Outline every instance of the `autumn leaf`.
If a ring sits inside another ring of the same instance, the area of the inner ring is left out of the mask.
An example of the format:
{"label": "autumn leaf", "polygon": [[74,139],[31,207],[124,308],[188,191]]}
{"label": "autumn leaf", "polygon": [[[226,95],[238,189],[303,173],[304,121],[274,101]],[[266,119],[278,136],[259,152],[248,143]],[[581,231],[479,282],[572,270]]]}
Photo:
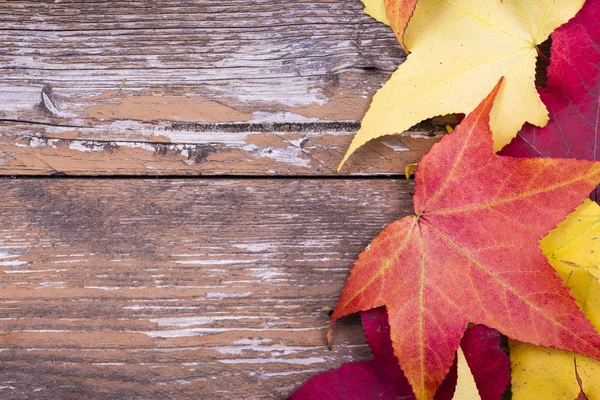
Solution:
{"label": "autumn leaf", "polygon": [[600,260],[599,256],[600,244],[600,207],[595,203],[590,200],[586,200],[583,204],[578,207],[573,213],[569,214],[563,223],[562,223],[545,238],[541,242],[542,249],[549,259],[552,265],[565,264],[571,266],[575,266],[589,273],[597,279],[600,278]]}
{"label": "autumn leaf", "polygon": [[377,20],[390,26],[404,50],[406,50],[406,46],[404,42],[404,34],[406,29],[415,9],[418,0],[361,0],[365,6],[364,12],[371,16]]}
{"label": "autumn leaf", "polygon": [[[498,332],[483,325],[475,325],[467,330],[461,341],[461,347],[463,351],[467,362],[476,384],[482,400],[499,400],[504,393],[510,380],[510,361],[508,356],[500,349],[501,337]],[[460,381],[460,366],[459,368],[459,379]]]}
{"label": "autumn leaf", "polygon": [[[600,131],[600,0],[588,0],[577,16],[552,34],[551,60],[546,88],[538,90],[542,99],[549,109],[550,119],[549,125],[542,129],[527,124],[512,142],[501,151],[502,155],[526,157],[568,157],[592,160],[600,158],[598,135]],[[594,202],[586,201],[542,241],[542,247],[560,276],[564,279],[586,314],[596,328],[600,330],[600,287],[593,277],[600,278],[598,247],[600,232],[600,209]],[[573,353],[550,349],[543,349],[530,345],[511,342],[511,358],[513,369],[512,382],[514,399],[529,399],[534,396],[575,398],[580,390],[573,378]],[[595,377],[600,369],[600,362],[586,357],[576,356],[583,380],[590,393],[598,393],[594,399],[600,399],[600,385]]]}
{"label": "autumn leaf", "polygon": [[388,226],[357,259],[332,317],[329,338],[332,324],[342,316],[385,305],[388,313],[394,352],[418,400],[431,399],[450,367],[464,330],[469,322],[489,326],[512,338],[542,346],[558,348],[600,358],[600,337],[576,305],[568,289],[556,275],[539,249],[537,241],[577,206],[600,180],[600,163],[585,161],[549,159],[517,159],[493,154],[493,141],[489,126],[489,116],[500,87],[499,83],[491,93],[450,135],[446,136],[422,158],[415,178],[414,215],[395,222]]}
{"label": "autumn leaf", "polygon": [[361,0],[365,7],[364,12],[372,17],[378,21],[383,23],[389,26],[390,24],[387,17],[386,8],[384,4],[385,0]]}
{"label": "autumn leaf", "polygon": [[[363,312],[361,316],[367,342],[374,356],[374,360],[348,363],[335,370],[328,371],[310,379],[299,389],[290,396],[288,400],[349,400],[370,400],[374,399],[385,400],[413,400],[414,396],[410,386],[403,374],[394,355],[389,332],[389,326],[385,308],[378,308]],[[435,398],[437,400],[448,400],[452,399],[457,379],[455,364],[437,392]]]}
{"label": "autumn leaf", "polygon": [[548,113],[537,92],[534,83],[536,56],[536,46],[546,40],[551,32],[574,16],[583,4],[583,0],[507,0],[503,1],[473,0],[467,3],[455,1],[419,0],[404,35],[405,48],[411,52],[386,84],[375,95],[368,111],[340,166],[344,163],[353,152],[368,141],[384,135],[400,133],[426,118],[453,113],[469,113],[489,93],[501,77],[505,75],[505,81],[491,114],[491,126],[494,133],[494,149],[499,150],[514,137],[526,121],[542,127],[548,122]]}
{"label": "autumn leaf", "polygon": [[459,347],[457,354],[457,367],[458,371],[457,384],[453,400],[481,400],[476,384],[462,349]]}
{"label": "autumn leaf", "polygon": [[[410,400],[414,399],[411,387],[402,372],[394,355],[390,335],[387,313],[384,307],[363,311],[361,314],[366,340],[373,354],[374,360],[348,363],[337,369],[326,372],[312,378],[291,396],[288,400],[307,400],[316,399],[340,400],[403,399]],[[497,400],[504,392],[509,380],[509,369],[510,363],[507,355],[499,349],[500,337],[499,332],[481,325],[475,325],[467,330],[461,341],[461,345],[471,376],[475,379],[483,400]],[[455,362],[435,395],[436,400],[453,399],[457,382],[457,367]]]}
{"label": "autumn leaf", "polygon": [[545,89],[538,89],[541,99],[548,107],[550,119],[548,126],[541,128],[526,124],[513,141],[503,149],[500,154],[518,157],[552,157],[600,160],[600,0],[588,0],[575,18],[552,34],[551,63],[547,71],[548,78]]}
{"label": "autumn leaf", "polygon": [[[541,247],[558,274],[570,288],[579,305],[596,328],[600,330],[600,282],[589,272],[597,272],[599,267],[598,249],[600,234],[600,206],[591,200],[587,200],[572,213],[541,241]],[[511,342],[512,384],[513,397],[515,400],[537,398],[566,398],[575,399],[580,392],[580,387],[574,378],[573,359],[576,359],[579,374],[583,383],[583,388],[590,400],[600,400],[600,361],[569,352],[552,349],[546,349],[523,343]]]}
{"label": "autumn leaf", "polygon": [[466,330],[457,353],[457,383],[453,400],[499,400],[505,391],[510,379],[510,362],[508,357],[499,347],[501,338],[498,332],[483,325],[476,325]]}

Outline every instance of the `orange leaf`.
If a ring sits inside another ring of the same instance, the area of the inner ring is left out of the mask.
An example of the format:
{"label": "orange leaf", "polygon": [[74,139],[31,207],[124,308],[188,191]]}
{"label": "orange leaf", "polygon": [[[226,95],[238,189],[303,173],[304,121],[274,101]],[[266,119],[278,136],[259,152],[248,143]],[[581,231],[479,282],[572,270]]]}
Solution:
{"label": "orange leaf", "polygon": [[389,24],[402,47],[406,52],[407,50],[404,40],[404,33],[412,16],[418,0],[384,0],[384,3]]}
{"label": "orange leaf", "polygon": [[568,289],[558,277],[539,248],[539,240],[580,204],[600,180],[600,163],[565,159],[519,159],[494,155],[489,116],[500,83],[487,98],[449,135],[445,137],[420,161],[415,180],[414,214],[388,226],[357,259],[331,319],[331,325],[342,316],[383,305],[387,307],[394,352],[418,400],[431,399],[450,367],[462,335],[469,322],[489,326],[514,339],[539,345],[572,351],[600,359],[600,337],[577,306]]}

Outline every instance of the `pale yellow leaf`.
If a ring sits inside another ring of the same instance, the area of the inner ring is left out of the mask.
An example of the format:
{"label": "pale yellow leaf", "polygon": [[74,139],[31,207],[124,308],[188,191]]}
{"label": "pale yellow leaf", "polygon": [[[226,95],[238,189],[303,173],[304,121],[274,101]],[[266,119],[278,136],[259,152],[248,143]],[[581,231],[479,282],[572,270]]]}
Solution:
{"label": "pale yellow leaf", "polygon": [[586,270],[596,277],[600,277],[600,259],[599,255],[600,249],[600,206],[596,203],[588,199],[574,212],[567,216],[566,220],[542,240],[541,245],[542,249],[556,269],[556,264],[565,264],[568,266],[581,268]]}
{"label": "pale yellow leaf", "polygon": [[[538,126],[544,126],[548,120],[548,113],[535,88],[536,45],[547,39],[551,32],[574,16],[583,4],[584,0],[507,0],[503,3],[489,0],[420,0],[404,35],[405,45],[411,53],[386,84],[377,92],[357,134],[351,144],[342,163],[357,149],[370,140],[385,135],[401,133],[422,120],[435,116],[456,113],[470,113],[492,89],[502,77],[506,77],[491,114],[491,126],[494,134],[495,150],[499,150],[511,140],[526,121]],[[369,1],[369,11],[380,10],[374,1]]]}
{"label": "pale yellow leaf", "polygon": [[468,365],[464,354],[461,348],[459,347],[457,354],[458,378],[453,400],[481,400],[473,375]]}
{"label": "pale yellow leaf", "polygon": [[383,23],[389,26],[389,21],[388,21],[384,4],[384,0],[361,0],[365,7],[364,12],[378,21]]}
{"label": "pale yellow leaf", "polygon": [[[592,273],[598,274],[600,226],[600,207],[589,199],[582,204],[541,241],[541,247],[552,265],[570,288],[579,305],[595,327],[600,331],[600,283]],[[563,351],[539,347],[512,341],[510,351],[513,400],[528,399],[575,399],[580,392],[575,373],[573,359],[576,358],[578,372],[583,384],[583,389],[589,400],[600,400],[600,361]]]}

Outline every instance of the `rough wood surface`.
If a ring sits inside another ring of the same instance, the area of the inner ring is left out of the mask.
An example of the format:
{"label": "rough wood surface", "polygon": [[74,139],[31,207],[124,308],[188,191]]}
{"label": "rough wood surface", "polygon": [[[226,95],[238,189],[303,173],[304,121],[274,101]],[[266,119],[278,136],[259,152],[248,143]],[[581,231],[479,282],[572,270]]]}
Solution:
{"label": "rough wood surface", "polygon": [[244,399],[283,398],[312,375],[352,360],[370,358],[358,320],[349,318],[335,328],[333,352],[327,349],[324,336],[330,315],[355,257],[386,224],[411,212],[412,181],[380,179],[355,180],[319,179],[191,180],[1,179],[0,190],[0,399]]}
{"label": "rough wood surface", "polygon": [[[390,29],[364,14],[360,0],[334,0],[323,2],[296,0],[283,2],[230,0],[226,2],[179,0],[113,2],[102,0],[92,2],[76,1],[0,1],[0,174],[123,174],[142,175],[181,174],[305,175],[333,174],[376,90],[388,79],[404,56]],[[380,140],[354,155],[342,173],[374,174],[404,171],[405,164],[417,161],[439,137],[440,128],[430,124],[415,128],[412,133]]]}

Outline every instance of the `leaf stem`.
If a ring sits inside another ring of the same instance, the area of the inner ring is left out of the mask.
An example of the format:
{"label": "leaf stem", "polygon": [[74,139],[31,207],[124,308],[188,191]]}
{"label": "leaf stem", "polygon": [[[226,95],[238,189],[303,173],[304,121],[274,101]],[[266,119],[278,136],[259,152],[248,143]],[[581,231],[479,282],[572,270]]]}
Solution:
{"label": "leaf stem", "polygon": [[550,64],[550,60],[540,49],[538,45],[535,46],[538,56],[541,58],[546,62],[549,64]]}

